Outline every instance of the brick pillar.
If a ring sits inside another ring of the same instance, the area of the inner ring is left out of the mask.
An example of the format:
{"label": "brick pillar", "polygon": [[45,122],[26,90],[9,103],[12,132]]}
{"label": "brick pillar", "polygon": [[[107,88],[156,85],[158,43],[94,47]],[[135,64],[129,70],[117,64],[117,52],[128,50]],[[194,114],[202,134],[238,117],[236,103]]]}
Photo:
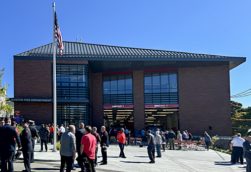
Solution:
{"label": "brick pillar", "polygon": [[134,105],[134,129],[141,129],[145,127],[145,122],[144,105],[144,72],[142,71],[133,71],[133,87]]}
{"label": "brick pillar", "polygon": [[91,73],[90,76],[90,104],[91,114],[91,119],[92,125],[98,127],[98,129],[104,124],[103,113],[103,95],[102,78],[102,73]]}

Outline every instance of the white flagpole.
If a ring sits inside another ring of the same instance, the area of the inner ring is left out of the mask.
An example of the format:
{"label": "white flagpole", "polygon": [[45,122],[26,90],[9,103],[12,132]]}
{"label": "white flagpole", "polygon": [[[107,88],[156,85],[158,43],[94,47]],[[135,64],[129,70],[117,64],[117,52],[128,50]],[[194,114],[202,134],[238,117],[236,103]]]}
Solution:
{"label": "white flagpole", "polygon": [[53,2],[53,33],[53,114],[54,130],[54,135],[53,139],[54,137],[53,144],[54,142],[53,147],[53,151],[56,152],[57,150],[56,151],[57,135],[57,130],[56,132],[57,126],[57,98],[56,81],[56,47],[55,30],[55,2]]}

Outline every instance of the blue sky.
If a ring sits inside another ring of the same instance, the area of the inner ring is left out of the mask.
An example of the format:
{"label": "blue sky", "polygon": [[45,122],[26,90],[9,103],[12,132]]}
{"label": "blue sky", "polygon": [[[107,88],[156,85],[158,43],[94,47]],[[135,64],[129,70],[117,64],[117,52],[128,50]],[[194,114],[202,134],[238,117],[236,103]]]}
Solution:
{"label": "blue sky", "polygon": [[[247,57],[247,61],[230,72],[231,95],[232,95],[251,88],[251,64],[250,60],[251,54],[251,1],[247,0],[235,1],[237,0],[188,0],[190,1],[180,0],[171,1],[165,0],[108,0],[104,1],[100,0],[57,0],[56,5],[59,22],[64,40],[71,41],[81,40],[88,43],[94,43],[146,48],[214,54]],[[2,0],[0,4],[0,68],[5,68],[5,74],[2,82],[8,85],[8,96],[13,98],[13,55],[48,43],[52,41],[52,0],[27,0],[23,1],[11,0]],[[251,106],[251,96],[234,100],[241,102],[245,106]]]}

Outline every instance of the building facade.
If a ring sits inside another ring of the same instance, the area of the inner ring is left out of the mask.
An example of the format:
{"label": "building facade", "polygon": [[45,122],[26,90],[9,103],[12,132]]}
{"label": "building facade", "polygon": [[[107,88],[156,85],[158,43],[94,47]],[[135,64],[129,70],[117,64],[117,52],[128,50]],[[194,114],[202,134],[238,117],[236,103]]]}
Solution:
{"label": "building facade", "polygon": [[[187,130],[200,135],[206,130],[213,134],[226,135],[231,135],[230,102],[230,91],[229,70],[244,62],[246,58],[202,54],[124,47],[72,42],[64,42],[65,49],[63,55],[57,54],[57,124],[76,124],[82,122],[96,126],[118,127],[125,126],[132,130],[139,130],[148,127],[158,127],[164,129]],[[53,106],[52,49],[52,43],[15,55],[14,59],[14,94],[15,110],[20,112],[24,117],[42,123],[53,123]]]}

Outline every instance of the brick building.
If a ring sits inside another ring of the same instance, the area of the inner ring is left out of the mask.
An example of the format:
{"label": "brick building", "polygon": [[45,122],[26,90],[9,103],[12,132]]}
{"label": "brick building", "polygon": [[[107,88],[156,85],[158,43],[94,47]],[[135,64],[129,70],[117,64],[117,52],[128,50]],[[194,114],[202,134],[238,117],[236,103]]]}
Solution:
{"label": "brick building", "polygon": [[[72,123],[77,124],[81,121],[87,124],[98,126],[105,125],[109,127],[126,126],[132,130],[148,127],[159,127],[165,129],[171,128],[184,130],[187,129],[194,133],[199,134],[206,130],[213,134],[227,135],[231,134],[230,103],[230,90],[229,71],[247,60],[242,57],[235,57],[157,50],[103,45],[74,42],[64,42],[65,49],[63,56],[57,54],[57,114],[58,124],[64,123],[67,124]],[[14,56],[14,94],[15,110],[20,112],[25,118],[34,120],[38,123],[52,123],[53,117],[53,107],[52,99],[53,95],[52,64],[52,44],[49,44],[18,54]]]}

